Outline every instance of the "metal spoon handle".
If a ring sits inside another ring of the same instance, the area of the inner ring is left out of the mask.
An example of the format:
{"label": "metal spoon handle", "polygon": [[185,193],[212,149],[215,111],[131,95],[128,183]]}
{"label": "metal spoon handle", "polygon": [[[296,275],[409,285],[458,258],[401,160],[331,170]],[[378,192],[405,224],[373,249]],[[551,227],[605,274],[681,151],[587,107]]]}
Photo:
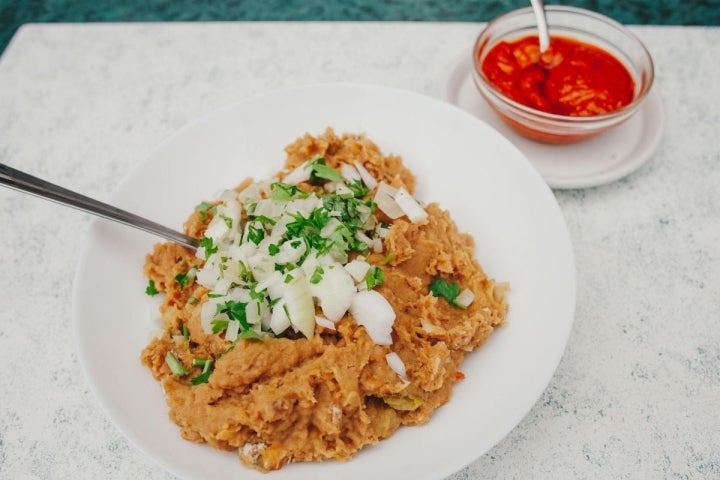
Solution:
{"label": "metal spoon handle", "polygon": [[0,163],[0,184],[27,193],[65,205],[154,234],[194,249],[198,249],[198,241],[191,237],[134,214],[85,196],[15,169]]}
{"label": "metal spoon handle", "polygon": [[542,0],[531,0],[531,4],[536,18],[539,40],[539,48],[541,53],[546,51],[550,44],[550,38],[546,15],[543,2]]}

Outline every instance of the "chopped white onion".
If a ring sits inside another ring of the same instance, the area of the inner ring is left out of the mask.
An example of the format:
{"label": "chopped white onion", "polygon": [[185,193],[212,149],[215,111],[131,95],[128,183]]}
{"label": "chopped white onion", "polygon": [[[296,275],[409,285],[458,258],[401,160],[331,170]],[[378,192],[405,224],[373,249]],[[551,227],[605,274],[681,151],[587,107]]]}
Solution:
{"label": "chopped white onion", "polygon": [[355,239],[364,243],[370,248],[374,248],[374,241],[363,232],[361,231],[357,231],[355,235]]}
{"label": "chopped white onion", "polygon": [[474,299],[474,295],[472,291],[468,289],[465,289],[459,293],[455,300],[456,304],[466,309],[472,303]]}
{"label": "chopped white onion", "polygon": [[420,318],[421,326],[424,331],[431,334],[441,334],[445,332],[443,328],[435,324],[424,318]]}
{"label": "chopped white onion", "polygon": [[245,307],[246,321],[250,324],[254,324],[258,323],[261,319],[262,312],[261,309],[261,303],[254,299],[247,302]]}
{"label": "chopped white onion", "polygon": [[386,354],[386,360],[391,369],[404,381],[406,382],[408,381],[405,364],[400,357],[396,352],[390,352]]}
{"label": "chopped white onion", "polygon": [[330,235],[336,231],[338,227],[343,225],[341,221],[334,217],[329,219],[325,226],[320,230],[320,235],[326,238],[330,237]]}
{"label": "chopped white onion", "polygon": [[282,289],[278,291],[273,291],[272,287],[276,284],[282,284],[283,276],[280,271],[274,271],[269,275],[268,275],[262,280],[258,282],[255,288],[255,292],[261,292],[267,289],[269,294],[270,294],[270,298],[278,298],[282,293]]}
{"label": "chopped white onion", "polygon": [[322,316],[318,315],[315,316],[315,321],[317,325],[319,325],[324,328],[335,331],[336,330],[335,323]]}
{"label": "chopped white onion", "polygon": [[392,307],[387,300],[378,292],[374,290],[360,291],[354,296],[349,309],[358,324],[364,326],[374,343],[381,345],[389,345],[393,343],[391,334],[393,325],[396,315]]}
{"label": "chopped white onion", "polygon": [[382,239],[380,238],[375,238],[374,240],[373,238],[372,248],[375,253],[382,253],[384,249]]}
{"label": "chopped white onion", "polygon": [[289,319],[292,326],[299,331],[307,338],[311,338],[314,336],[315,318],[315,307],[309,285],[302,273],[301,269],[296,269],[287,275],[297,275],[287,285],[283,298]]}
{"label": "chopped white onion", "polygon": [[232,342],[236,340],[238,336],[240,327],[240,322],[232,320],[228,322],[228,326],[225,333],[225,340]]}
{"label": "chopped white onion", "polygon": [[341,165],[341,173],[343,177],[349,180],[354,181],[363,180],[357,169],[349,164],[345,163]]}
{"label": "chopped white onion", "polygon": [[377,181],[363,165],[363,164],[359,162],[355,162],[355,166],[363,182],[369,189],[373,189],[377,185]]}
{"label": "chopped white onion", "polygon": [[215,216],[210,222],[204,234],[205,237],[212,238],[214,242],[219,240],[230,231],[230,229],[223,219],[223,218],[219,216]]}
{"label": "chopped white onion", "polygon": [[353,279],[356,283],[363,281],[367,273],[371,266],[368,262],[360,259],[355,259],[350,262],[344,266],[345,270],[351,275]]}
{"label": "chopped white onion", "polygon": [[383,211],[386,215],[392,219],[396,219],[404,215],[405,213],[401,207],[396,203],[395,196],[398,190],[384,182],[379,182],[374,199],[379,209]]}
{"label": "chopped white onion", "polygon": [[354,192],[344,183],[341,182],[336,184],[335,193],[340,196],[343,197],[350,197],[354,196]]}
{"label": "chopped white onion", "polygon": [[291,324],[284,307],[284,302],[285,301],[281,300],[277,303],[276,303],[272,311],[270,319],[269,324],[270,329],[277,335],[278,335],[285,331]]}
{"label": "chopped white onion", "polygon": [[296,184],[308,181],[310,177],[312,169],[308,167],[308,161],[304,162],[293,170],[286,176],[284,177],[283,182],[290,184]]}
{"label": "chopped white onion", "polygon": [[411,222],[416,223],[426,219],[428,215],[424,208],[413,198],[405,188],[399,188],[394,198],[396,202]]}
{"label": "chopped white onion", "polygon": [[315,284],[309,284],[310,290],[313,296],[316,297],[325,317],[332,322],[336,322],[345,315],[350,306],[357,291],[353,279],[347,271],[338,263],[334,263],[324,267],[322,276],[319,282]]}

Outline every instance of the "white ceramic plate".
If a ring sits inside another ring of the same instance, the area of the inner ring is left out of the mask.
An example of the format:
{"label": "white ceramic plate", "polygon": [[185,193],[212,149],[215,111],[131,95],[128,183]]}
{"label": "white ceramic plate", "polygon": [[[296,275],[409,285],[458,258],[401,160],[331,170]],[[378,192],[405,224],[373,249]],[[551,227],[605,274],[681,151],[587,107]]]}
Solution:
{"label": "white ceramic plate", "polygon": [[400,154],[419,178],[417,196],[423,200],[434,200],[450,211],[462,230],[472,233],[477,241],[477,256],[490,276],[512,284],[507,325],[497,331],[482,349],[470,355],[462,368],[467,378],[457,385],[451,403],[439,409],[427,425],[401,429],[389,439],[365,449],[351,461],[287,465],[280,474],[265,475],[242,466],[235,453],[222,452],[181,439],[178,429],[169,419],[162,389],[138,359],[155,327],[148,317],[152,302],[144,294],[146,280],[142,274],[143,259],[158,239],[147,234],[102,220],[94,221],[75,277],[74,310],[81,361],[94,392],[112,420],[132,442],[173,473],[188,479],[225,478],[268,479],[278,475],[285,479],[332,478],[352,479],[385,478],[439,479],[462,468],[496,444],[524,417],[550,381],[563,352],[574,316],[575,276],[573,253],[565,223],[551,191],[521,153],[511,143],[481,121],[441,100],[383,87],[346,84],[327,84],[289,89],[247,99],[188,126],[160,146],[120,184],[112,197],[112,203],[178,229],[197,203],[249,176],[262,179],[277,170],[284,160],[284,146],[306,133],[320,134],[328,125],[340,132],[366,133],[386,153]]}
{"label": "white ceramic plate", "polygon": [[661,100],[656,91],[652,90],[637,113],[633,117],[617,128],[585,141],[564,145],[549,145],[530,140],[518,134],[508,126],[495,114],[476,89],[471,74],[472,63],[470,58],[464,57],[454,65],[445,87],[444,95],[447,100],[488,123],[505,136],[522,151],[552,188],[583,188],[605,184],[619,179],[633,172],[650,159],[662,136],[664,117]]}

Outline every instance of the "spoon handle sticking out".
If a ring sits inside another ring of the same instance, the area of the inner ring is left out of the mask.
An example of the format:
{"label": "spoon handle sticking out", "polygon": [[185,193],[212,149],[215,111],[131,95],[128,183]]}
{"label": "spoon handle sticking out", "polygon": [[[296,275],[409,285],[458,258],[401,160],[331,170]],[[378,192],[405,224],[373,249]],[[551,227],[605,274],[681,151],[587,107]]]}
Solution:
{"label": "spoon handle sticking out", "polygon": [[191,237],[139,216],[72,191],[12,168],[0,163],[0,184],[8,187],[68,206],[151,233],[193,249],[198,249],[198,241]]}
{"label": "spoon handle sticking out", "polygon": [[539,48],[541,53],[545,52],[549,48],[550,42],[550,38],[546,15],[544,7],[543,0],[531,0],[531,4],[535,15],[537,24],[539,41]]}

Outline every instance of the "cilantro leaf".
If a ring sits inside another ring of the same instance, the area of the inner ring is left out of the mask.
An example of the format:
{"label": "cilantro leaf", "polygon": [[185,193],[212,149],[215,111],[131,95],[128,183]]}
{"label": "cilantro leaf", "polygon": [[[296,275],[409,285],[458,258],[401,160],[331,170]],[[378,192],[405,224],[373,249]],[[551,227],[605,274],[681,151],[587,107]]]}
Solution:
{"label": "cilantro leaf", "polygon": [[249,330],[244,330],[239,334],[238,338],[250,340],[259,340],[264,341],[264,337],[259,333],[252,329],[247,329]]}
{"label": "cilantro leaf", "polygon": [[257,227],[251,224],[248,228],[248,239],[256,245],[257,245],[263,240],[265,236],[265,230],[261,227]]}
{"label": "cilantro leaf", "polygon": [[154,296],[160,293],[157,289],[153,280],[149,280],[148,284],[145,290],[145,293],[150,296]]}
{"label": "cilantro leaf", "polygon": [[208,217],[208,212],[214,215],[216,212],[216,205],[212,203],[206,202],[203,201],[195,207],[195,211],[199,212],[201,215],[201,221],[206,221]]}
{"label": "cilantro leaf", "polygon": [[372,290],[374,287],[382,285],[384,282],[384,274],[381,268],[374,266],[368,271],[365,279],[367,290]]}
{"label": "cilantro leaf", "polygon": [[460,286],[454,282],[449,282],[446,280],[441,278],[437,278],[430,284],[429,289],[432,294],[437,297],[444,297],[452,306],[461,307],[455,302],[460,292]]}
{"label": "cilantro leaf", "polygon": [[185,272],[185,273],[176,274],[174,278],[180,286],[181,289],[185,289],[189,282],[188,273],[189,272]]}
{"label": "cilantro leaf", "polygon": [[235,320],[239,322],[243,330],[251,329],[247,321],[246,314],[246,310],[247,302],[242,302],[229,300],[224,303],[217,306],[217,314],[221,314],[223,313],[227,314],[230,320]]}
{"label": "cilantro leaf", "polygon": [[227,329],[229,322],[228,320],[215,319],[211,321],[212,331],[215,334],[219,333]]}
{"label": "cilantro leaf", "polygon": [[317,284],[322,280],[324,272],[323,268],[321,266],[317,266],[314,271],[309,280],[310,284]]}
{"label": "cilantro leaf", "polygon": [[287,202],[300,192],[299,188],[295,185],[279,182],[275,182],[270,185],[270,198],[276,201]]}
{"label": "cilantro leaf", "polygon": [[209,258],[210,256],[218,251],[218,247],[214,245],[212,238],[208,237],[203,237],[199,242],[199,246],[203,248],[205,252],[205,258]]}
{"label": "cilantro leaf", "polygon": [[344,177],[336,170],[330,167],[325,164],[325,159],[321,157],[315,157],[309,164],[312,169],[310,176],[311,183],[315,184],[322,183],[321,180],[327,180],[335,182],[344,182]]}

